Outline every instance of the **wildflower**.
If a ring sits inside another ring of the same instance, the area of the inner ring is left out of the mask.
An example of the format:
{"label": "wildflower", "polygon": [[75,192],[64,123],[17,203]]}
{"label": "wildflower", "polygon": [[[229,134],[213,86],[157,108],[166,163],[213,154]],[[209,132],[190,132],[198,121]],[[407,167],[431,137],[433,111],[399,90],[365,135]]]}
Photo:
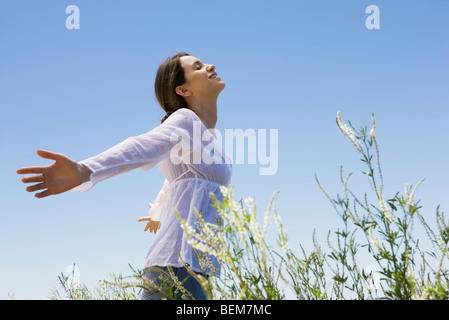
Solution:
{"label": "wildflower", "polygon": [[268,227],[270,223],[270,210],[267,210],[265,214],[264,220],[263,233],[263,237],[265,237],[267,233]]}
{"label": "wildflower", "polygon": [[375,134],[376,125],[375,124],[375,120],[374,113],[372,116],[373,126],[369,134],[369,138],[372,139],[374,138]]}
{"label": "wildflower", "polygon": [[405,184],[404,195],[406,199],[409,199],[409,192],[408,183]]}
{"label": "wildflower", "polygon": [[384,213],[385,218],[386,218],[392,222],[393,224],[394,220],[394,219],[390,212],[388,210],[382,197],[379,200],[379,204],[383,213]]}
{"label": "wildflower", "polygon": [[256,213],[254,209],[251,213],[249,224],[249,226],[250,230],[254,237],[255,242],[259,244],[262,243],[262,235],[259,226],[258,222],[257,224]]}
{"label": "wildflower", "polygon": [[372,244],[374,246],[380,251],[381,249],[377,239],[373,234],[371,229],[370,227],[368,234],[369,240]]}
{"label": "wildflower", "polygon": [[237,212],[239,210],[239,206],[238,202],[234,201],[236,200],[230,199],[228,200],[230,200],[228,204],[230,209],[233,211]]}
{"label": "wildflower", "polygon": [[338,111],[337,116],[337,124],[340,130],[353,144],[359,151],[359,152],[363,152],[360,143],[356,137],[355,134],[352,129],[345,124],[343,122],[340,115],[340,111]]}
{"label": "wildflower", "polygon": [[228,194],[228,188],[225,186],[222,185],[218,188],[220,188],[220,190],[224,196],[227,196]]}
{"label": "wildflower", "polygon": [[246,235],[246,230],[244,224],[244,223],[240,217],[236,216],[234,218],[234,227],[237,232],[237,233],[241,239],[245,239]]}
{"label": "wildflower", "polygon": [[252,208],[254,203],[254,199],[252,197],[248,197],[244,199],[244,201],[247,206]]}
{"label": "wildflower", "polygon": [[435,238],[438,245],[441,249],[444,249],[445,247],[446,246],[444,240],[443,242],[443,237],[441,235],[437,235]]}
{"label": "wildflower", "polygon": [[407,205],[408,203],[409,209],[412,205],[412,204],[414,197],[416,191],[419,186],[424,180],[424,178],[420,180],[413,189],[409,196],[407,200]]}
{"label": "wildflower", "polygon": [[280,245],[286,254],[287,253],[289,249],[286,237],[285,238],[283,227],[281,222],[281,218],[277,212],[275,212],[274,219],[277,225],[279,230],[280,244]]}

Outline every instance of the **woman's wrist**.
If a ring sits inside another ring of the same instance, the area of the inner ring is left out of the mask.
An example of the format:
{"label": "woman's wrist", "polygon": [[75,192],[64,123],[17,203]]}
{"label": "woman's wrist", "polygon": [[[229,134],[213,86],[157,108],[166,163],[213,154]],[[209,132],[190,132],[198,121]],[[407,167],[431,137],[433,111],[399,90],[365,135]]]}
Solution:
{"label": "woman's wrist", "polygon": [[82,183],[86,183],[84,182],[90,181],[90,176],[92,172],[88,167],[83,164],[79,163],[78,162],[80,176]]}

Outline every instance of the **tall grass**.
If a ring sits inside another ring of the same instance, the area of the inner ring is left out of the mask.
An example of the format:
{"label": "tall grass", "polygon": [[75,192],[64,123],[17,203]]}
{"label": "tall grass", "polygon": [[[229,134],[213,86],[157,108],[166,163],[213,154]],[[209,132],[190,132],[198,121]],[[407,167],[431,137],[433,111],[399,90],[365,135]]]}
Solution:
{"label": "tall grass", "polygon": [[[414,186],[405,185],[402,192],[386,196],[380,161],[380,154],[377,142],[375,118],[372,114],[372,127],[368,133],[367,127],[355,128],[349,121],[346,125],[338,112],[336,123],[342,135],[347,138],[358,153],[366,168],[363,174],[367,180],[368,186],[362,197],[358,197],[350,188],[351,173],[345,176],[340,165],[340,180],[343,192],[333,197],[328,194],[315,175],[318,187],[342,221],[342,227],[328,232],[326,245],[320,244],[314,235],[311,241],[312,249],[308,251],[301,245],[296,248],[291,248],[277,208],[277,191],[271,198],[267,209],[260,224],[254,199],[248,198],[238,201],[234,200],[234,187],[221,187],[224,200],[219,202],[214,194],[210,194],[220,218],[214,224],[206,223],[198,212],[199,223],[193,227],[178,217],[190,243],[197,252],[204,269],[214,269],[209,260],[212,255],[221,263],[221,275],[206,278],[191,274],[200,281],[210,299],[243,300],[273,300],[286,299],[291,291],[295,298],[315,300],[326,299],[391,299],[400,300],[423,299],[449,299],[449,276],[447,262],[448,257],[449,224],[440,208],[436,208],[435,221],[436,227],[432,228],[421,213],[420,201],[415,199],[415,194],[423,179]],[[142,278],[141,271],[135,271],[131,281],[116,277],[105,289],[110,290],[115,286],[120,286],[112,295],[100,294],[99,298],[136,298],[135,289],[155,286]],[[173,292],[183,293],[182,285],[169,275],[164,276],[170,284],[167,298],[173,297]],[[360,268],[360,256],[370,256],[378,271]],[[269,225],[275,222],[277,242],[273,244],[267,243]],[[74,290],[64,290],[71,293],[69,298],[89,298],[89,295],[74,294]],[[414,227],[417,221],[425,233],[418,233]],[[183,297],[190,298],[184,291]]]}

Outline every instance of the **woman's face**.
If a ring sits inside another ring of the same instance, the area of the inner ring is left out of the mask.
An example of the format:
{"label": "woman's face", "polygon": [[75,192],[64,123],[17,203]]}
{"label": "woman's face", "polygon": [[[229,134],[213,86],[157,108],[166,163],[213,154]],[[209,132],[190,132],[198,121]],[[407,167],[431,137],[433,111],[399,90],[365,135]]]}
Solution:
{"label": "woman's face", "polygon": [[[187,94],[187,97],[192,97],[198,99],[212,97],[217,97],[220,92],[225,88],[225,84],[217,74],[215,71],[215,65],[205,64],[198,58],[191,56],[184,56],[180,58],[181,64],[184,70],[186,80],[185,84],[179,87],[184,87],[183,92]],[[180,92],[177,88],[177,92],[180,93]]]}

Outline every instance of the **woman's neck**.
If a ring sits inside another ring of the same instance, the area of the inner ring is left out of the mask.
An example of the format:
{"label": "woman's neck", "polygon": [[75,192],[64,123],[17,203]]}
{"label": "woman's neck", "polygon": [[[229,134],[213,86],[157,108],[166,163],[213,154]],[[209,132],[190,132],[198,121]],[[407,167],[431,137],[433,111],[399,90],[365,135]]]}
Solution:
{"label": "woman's neck", "polygon": [[214,129],[216,125],[217,121],[217,105],[216,98],[215,100],[203,101],[197,101],[193,104],[195,107],[191,109],[196,113],[208,130],[209,129]]}

